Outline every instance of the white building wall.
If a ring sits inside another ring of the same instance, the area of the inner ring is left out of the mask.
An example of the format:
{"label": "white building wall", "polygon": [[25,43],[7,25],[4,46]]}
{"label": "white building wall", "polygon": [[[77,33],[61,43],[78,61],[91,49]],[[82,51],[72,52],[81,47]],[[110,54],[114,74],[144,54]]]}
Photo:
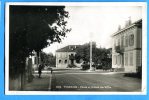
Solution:
{"label": "white building wall", "polygon": [[[123,54],[124,58],[123,56],[124,61],[124,68],[125,70],[123,71],[130,72],[137,72],[138,66],[142,66],[142,53],[141,55],[142,49],[141,51],[142,45],[142,29],[137,27],[138,26],[135,26],[122,32],[117,35],[116,34],[113,38],[112,54],[112,68],[121,68],[123,67],[122,64],[122,55],[121,58],[121,65],[120,65],[116,63],[115,65],[116,60],[117,62],[119,58],[118,59],[119,53],[116,53],[115,50],[115,46],[118,46],[118,42],[120,39],[120,44],[122,44],[121,37],[124,36],[124,52]],[[129,45],[130,37],[131,34],[134,34],[134,44],[131,46]],[[128,36],[128,46],[126,46],[126,36]]]}
{"label": "white building wall", "polygon": [[[67,68],[70,63],[71,65],[71,61],[69,59],[69,55],[73,54],[74,55],[77,53],[73,52],[56,52],[56,68]],[[76,62],[74,59],[74,64],[76,64]],[[65,61],[66,59],[67,63]],[[61,59],[61,63],[60,61]]]}
{"label": "white building wall", "polygon": [[129,51],[128,53],[127,51],[128,57],[128,63],[129,64],[125,65],[125,72],[136,72],[136,58],[135,60],[136,55],[135,51]]}

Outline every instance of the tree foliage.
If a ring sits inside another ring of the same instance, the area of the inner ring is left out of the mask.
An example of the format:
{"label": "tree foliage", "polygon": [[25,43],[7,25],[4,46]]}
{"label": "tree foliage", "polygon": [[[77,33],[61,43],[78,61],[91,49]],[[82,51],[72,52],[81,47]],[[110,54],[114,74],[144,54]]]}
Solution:
{"label": "tree foliage", "polygon": [[[86,62],[89,62],[90,56],[90,43],[85,43],[87,44],[82,45],[78,48],[77,48],[75,57],[77,62],[78,61],[81,59]],[[96,48],[96,44],[94,42],[92,47],[94,48],[92,48],[93,52],[94,52]]]}
{"label": "tree foliage", "polygon": [[[112,62],[111,55],[111,49],[99,48],[97,48],[95,43],[93,43],[92,50],[92,61],[93,61],[95,65],[102,65],[102,67],[111,67],[111,60]],[[79,61],[80,59],[84,59],[82,60],[87,63],[90,62],[90,44],[88,43],[86,44],[85,44],[81,46],[77,49],[76,56],[75,54],[76,61]]]}
{"label": "tree foliage", "polygon": [[43,52],[41,52],[41,60],[44,65],[52,67],[56,66],[56,58],[52,53],[48,54],[47,54]]}
{"label": "tree foliage", "polygon": [[10,6],[9,11],[10,11],[9,14],[9,33],[10,37],[9,42],[10,49],[9,52],[9,56],[10,66],[12,70],[10,70],[10,72],[19,73],[21,73],[21,70],[24,71],[25,62],[25,58],[32,54],[32,51],[35,50],[36,52],[40,52],[42,49],[51,44],[54,42],[61,42],[63,37],[65,37],[67,32],[68,32],[71,30],[66,27],[67,22],[65,19],[69,17],[69,13],[66,11],[64,6],[22,6],[16,5],[14,6]]}

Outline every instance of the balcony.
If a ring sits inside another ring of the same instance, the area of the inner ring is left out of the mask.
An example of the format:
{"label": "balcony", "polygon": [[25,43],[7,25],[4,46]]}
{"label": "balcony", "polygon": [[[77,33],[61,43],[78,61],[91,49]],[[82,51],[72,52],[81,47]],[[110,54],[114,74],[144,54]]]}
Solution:
{"label": "balcony", "polygon": [[115,52],[122,54],[124,53],[124,47],[122,46],[115,46]]}

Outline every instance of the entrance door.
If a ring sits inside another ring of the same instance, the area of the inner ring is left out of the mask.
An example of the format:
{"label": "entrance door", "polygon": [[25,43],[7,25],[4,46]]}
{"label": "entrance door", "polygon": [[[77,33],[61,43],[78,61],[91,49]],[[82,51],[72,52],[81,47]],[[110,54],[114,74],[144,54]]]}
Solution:
{"label": "entrance door", "polygon": [[74,60],[72,58],[71,60],[71,65],[75,64],[74,63]]}

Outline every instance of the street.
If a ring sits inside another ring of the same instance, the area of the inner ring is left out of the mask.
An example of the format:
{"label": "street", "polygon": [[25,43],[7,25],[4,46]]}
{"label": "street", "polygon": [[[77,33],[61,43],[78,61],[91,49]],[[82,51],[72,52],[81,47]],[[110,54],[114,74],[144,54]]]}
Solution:
{"label": "street", "polygon": [[122,76],[124,75],[123,73],[107,72],[99,71],[101,72],[90,72],[78,70],[56,70],[58,71],[54,71],[52,75],[52,79],[51,90],[54,91],[100,91],[111,92],[115,91],[124,92],[137,92],[141,91],[141,80],[137,78],[126,77]]}

